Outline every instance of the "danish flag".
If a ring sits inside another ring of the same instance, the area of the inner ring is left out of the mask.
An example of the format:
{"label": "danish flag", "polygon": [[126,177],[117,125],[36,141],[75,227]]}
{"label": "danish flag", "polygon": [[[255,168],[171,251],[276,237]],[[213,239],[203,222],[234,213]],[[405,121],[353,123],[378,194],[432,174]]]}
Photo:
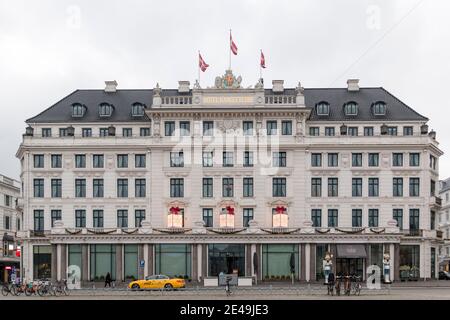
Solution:
{"label": "danish flag", "polygon": [[265,62],[265,58],[263,53],[261,50],[261,59],[260,63],[261,67],[265,69],[266,67]]}
{"label": "danish flag", "polygon": [[205,72],[209,66],[203,59],[200,53],[199,54],[199,67],[203,73],[204,72]]}
{"label": "danish flag", "polygon": [[231,50],[235,56],[236,55],[238,54],[238,48],[236,44],[234,43],[231,32],[230,33],[230,46]]}

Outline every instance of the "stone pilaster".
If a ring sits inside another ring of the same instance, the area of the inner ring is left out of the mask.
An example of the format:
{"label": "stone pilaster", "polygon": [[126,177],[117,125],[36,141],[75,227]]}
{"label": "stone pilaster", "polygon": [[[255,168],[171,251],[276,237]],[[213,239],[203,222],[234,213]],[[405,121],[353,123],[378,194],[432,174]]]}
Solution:
{"label": "stone pilaster", "polygon": [[310,281],[316,281],[316,244],[311,244],[310,247]]}
{"label": "stone pilaster", "polygon": [[143,279],[144,277],[144,268],[141,268],[139,265],[140,261],[143,260],[144,260],[144,245],[142,244],[138,244],[138,277],[139,279]]}
{"label": "stone pilaster", "polygon": [[197,282],[198,280],[198,262],[199,264],[198,257],[198,253],[197,244],[192,244],[191,246],[191,250],[192,254],[191,255],[192,259],[192,263],[191,278],[193,282]]}
{"label": "stone pilaster", "polygon": [[[51,255],[51,279],[52,281],[56,281],[57,279],[58,261],[58,254],[57,245],[51,245],[52,252]],[[34,275],[35,279],[37,275]]]}
{"label": "stone pilaster", "polygon": [[89,272],[89,267],[88,263],[89,259],[89,245],[85,244],[82,244],[81,250],[82,252],[82,260],[81,258],[82,264],[82,281],[89,281],[90,277]]}
{"label": "stone pilaster", "polygon": [[60,278],[63,279],[67,279],[67,245],[65,244],[61,244],[60,255]]}
{"label": "stone pilaster", "polygon": [[305,253],[306,249],[305,248],[305,244],[300,244],[299,249],[300,247],[300,281],[306,281],[306,257]]}
{"label": "stone pilaster", "polygon": [[123,271],[123,245],[121,244],[117,244],[116,247],[116,257],[115,255],[116,261],[115,260],[116,268],[116,274],[115,278],[116,282],[121,282],[124,280]]}

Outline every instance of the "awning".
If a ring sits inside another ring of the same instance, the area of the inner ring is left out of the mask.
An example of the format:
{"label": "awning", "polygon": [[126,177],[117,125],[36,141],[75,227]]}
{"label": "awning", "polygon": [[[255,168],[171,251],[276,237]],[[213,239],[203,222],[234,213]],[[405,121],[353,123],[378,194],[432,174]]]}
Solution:
{"label": "awning", "polygon": [[367,256],[365,245],[359,244],[339,245],[338,243],[337,248],[337,258],[366,258]]}
{"label": "awning", "polygon": [[3,235],[3,241],[6,242],[14,242],[14,237],[9,235],[6,233]]}

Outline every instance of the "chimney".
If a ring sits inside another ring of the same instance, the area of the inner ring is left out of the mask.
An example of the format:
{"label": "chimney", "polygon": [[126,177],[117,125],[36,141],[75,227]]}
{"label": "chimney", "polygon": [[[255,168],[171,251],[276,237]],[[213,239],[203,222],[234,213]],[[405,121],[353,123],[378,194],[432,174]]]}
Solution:
{"label": "chimney", "polygon": [[284,92],[284,80],[273,80],[272,82],[273,86],[272,91],[275,93],[280,93]]}
{"label": "chimney", "polygon": [[105,86],[106,84],[105,91],[105,92],[110,93],[116,92],[117,90],[118,82],[114,80],[115,81],[105,81]]}
{"label": "chimney", "polygon": [[188,81],[179,81],[179,85],[178,92],[181,93],[186,93],[190,92],[190,82]]}
{"label": "chimney", "polygon": [[359,83],[359,79],[350,79],[347,81],[348,87],[348,91],[353,92],[359,91],[360,90]]}

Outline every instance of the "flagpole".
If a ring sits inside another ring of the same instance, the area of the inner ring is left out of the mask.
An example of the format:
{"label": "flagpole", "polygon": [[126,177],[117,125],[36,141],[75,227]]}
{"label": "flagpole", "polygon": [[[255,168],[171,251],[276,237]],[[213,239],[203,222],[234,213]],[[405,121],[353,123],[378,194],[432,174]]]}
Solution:
{"label": "flagpole", "polygon": [[260,70],[260,79],[262,79],[262,66],[261,62],[262,52],[262,48],[260,51],[261,55],[260,56],[260,64],[259,62]]}
{"label": "flagpole", "polygon": [[231,48],[232,42],[232,31],[230,28],[230,33],[229,48],[229,70],[231,70],[231,64],[232,52]]}
{"label": "flagpole", "polygon": [[[198,60],[198,82],[200,86],[201,80],[200,81],[201,73],[200,64]],[[197,58],[199,61],[200,57],[200,50],[198,52],[198,56]]]}

